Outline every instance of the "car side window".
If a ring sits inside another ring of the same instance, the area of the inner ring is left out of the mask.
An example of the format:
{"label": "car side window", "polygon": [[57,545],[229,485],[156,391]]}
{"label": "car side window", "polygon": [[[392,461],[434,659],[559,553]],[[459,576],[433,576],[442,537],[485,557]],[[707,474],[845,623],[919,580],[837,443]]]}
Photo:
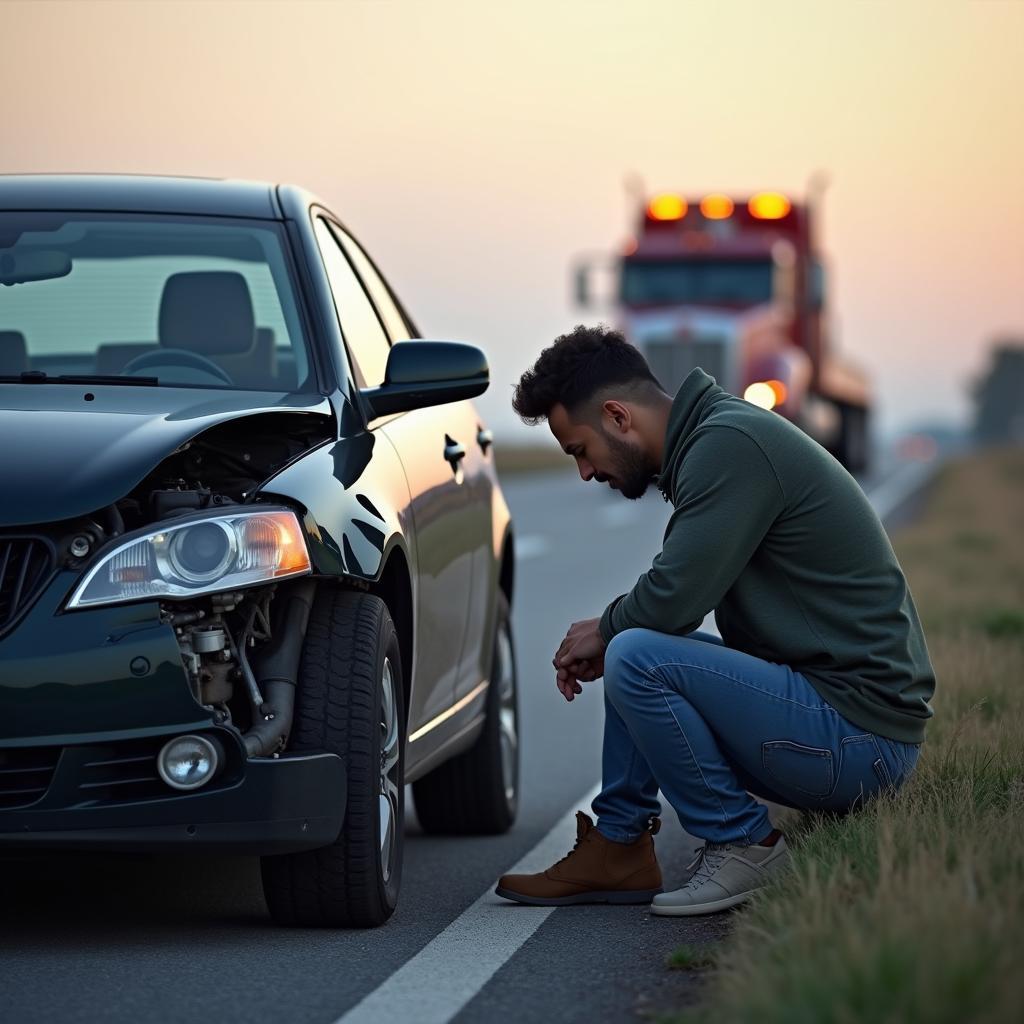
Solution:
{"label": "car side window", "polygon": [[356,271],[370,295],[382,319],[392,341],[406,340],[412,337],[410,326],[393,298],[390,290],[364,251],[354,238],[336,225],[332,225],[332,230],[342,245]]}
{"label": "car side window", "polygon": [[315,230],[331,289],[343,336],[363,387],[375,387],[383,384],[390,345],[381,321],[334,235],[323,218],[317,217],[315,224]]}

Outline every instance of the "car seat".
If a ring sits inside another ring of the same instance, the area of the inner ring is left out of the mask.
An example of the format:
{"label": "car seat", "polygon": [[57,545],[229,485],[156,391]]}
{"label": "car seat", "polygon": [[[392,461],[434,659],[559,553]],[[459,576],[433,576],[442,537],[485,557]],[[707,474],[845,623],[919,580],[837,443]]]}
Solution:
{"label": "car seat", "polygon": [[16,375],[29,370],[30,366],[24,334],[18,331],[10,330],[0,331],[0,375]]}

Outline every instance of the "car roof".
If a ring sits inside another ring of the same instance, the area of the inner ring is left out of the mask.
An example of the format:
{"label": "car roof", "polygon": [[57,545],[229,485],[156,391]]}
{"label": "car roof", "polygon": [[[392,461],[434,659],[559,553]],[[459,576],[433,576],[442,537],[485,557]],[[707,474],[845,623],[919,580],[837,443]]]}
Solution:
{"label": "car roof", "polygon": [[136,175],[74,174],[27,174],[23,175],[0,175],[0,211],[71,210],[232,216],[261,219],[280,219],[282,215],[273,184],[262,182],[209,178]]}

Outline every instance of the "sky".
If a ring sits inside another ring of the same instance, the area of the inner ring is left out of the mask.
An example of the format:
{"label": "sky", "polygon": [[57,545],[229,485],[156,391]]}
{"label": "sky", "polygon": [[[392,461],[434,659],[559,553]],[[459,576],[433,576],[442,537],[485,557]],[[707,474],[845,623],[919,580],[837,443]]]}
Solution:
{"label": "sky", "polygon": [[493,385],[478,403],[500,440],[524,444],[534,439],[509,408],[513,383],[552,339],[579,322],[610,321],[612,312],[579,311],[572,304],[570,269],[580,254],[614,252],[630,232],[635,213],[624,183],[638,176],[650,191],[786,191],[798,198],[815,170],[829,174],[822,234],[831,269],[836,333],[843,354],[870,373],[878,398],[878,426],[887,433],[927,420],[969,420],[971,382],[986,370],[992,340],[1024,333],[1024,2],[686,2],[682,0],[406,2],[16,2],[0,0],[0,172],[87,171],[170,173],[294,182],[319,194],[373,255],[427,336],[475,342],[489,352]]}

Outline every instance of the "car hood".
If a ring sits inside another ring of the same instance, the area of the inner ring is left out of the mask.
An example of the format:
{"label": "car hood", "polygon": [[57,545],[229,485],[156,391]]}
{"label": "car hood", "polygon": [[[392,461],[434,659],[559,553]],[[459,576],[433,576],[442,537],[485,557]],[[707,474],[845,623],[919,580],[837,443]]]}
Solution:
{"label": "car hood", "polygon": [[126,495],[160,462],[187,441],[225,421],[276,412],[331,416],[331,406],[323,396],[244,391],[219,391],[182,388],[13,384],[0,387],[0,526],[22,526],[77,517],[105,507]]}

